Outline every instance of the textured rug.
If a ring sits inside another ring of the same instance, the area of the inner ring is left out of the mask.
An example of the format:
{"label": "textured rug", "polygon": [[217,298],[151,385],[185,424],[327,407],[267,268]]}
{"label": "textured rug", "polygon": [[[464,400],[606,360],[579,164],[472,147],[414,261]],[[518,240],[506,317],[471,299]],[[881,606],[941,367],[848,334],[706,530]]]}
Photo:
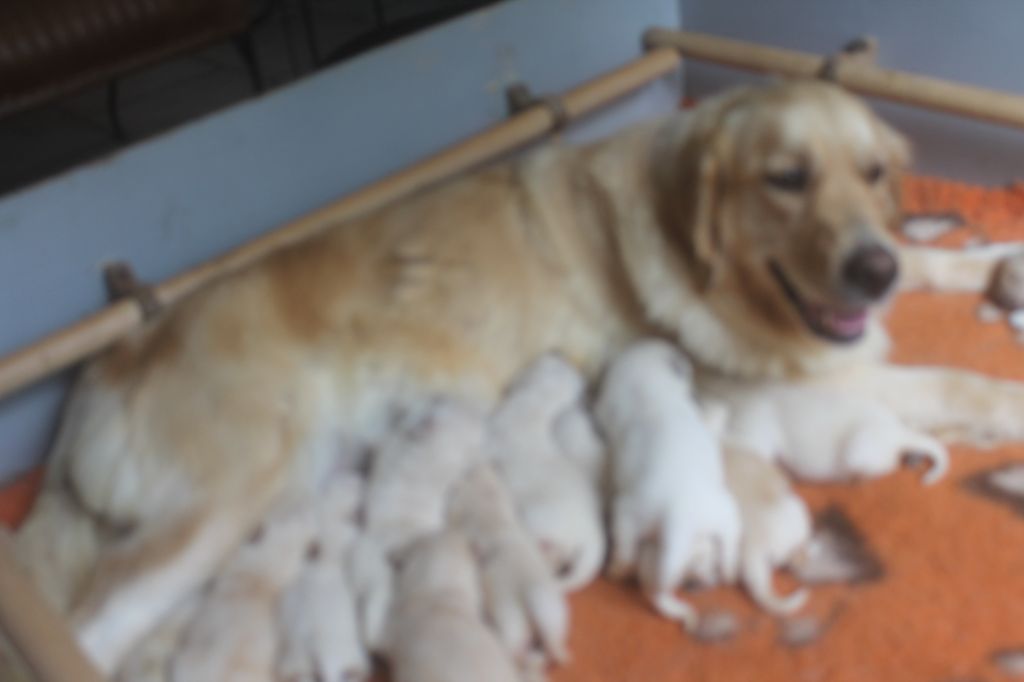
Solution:
{"label": "textured rug", "polygon": [[[834,550],[834,562],[818,574],[811,601],[801,614],[780,620],[758,612],[738,589],[716,589],[689,595],[702,611],[735,631],[721,641],[696,641],[651,612],[633,587],[599,581],[573,597],[572,665],[552,674],[553,682],[968,682],[1024,679],[1024,445],[983,450],[954,448],[951,472],[937,486],[921,487],[918,472],[908,471],[859,484],[800,486],[800,490],[815,512],[819,536]],[[1024,381],[1024,347],[1005,321],[983,323],[977,317],[978,296],[910,294],[898,298],[887,320],[895,341],[895,362],[957,366]],[[910,214],[952,215],[959,225],[933,241],[952,247],[980,240],[1024,240],[1024,184],[997,188],[979,188],[931,178],[908,178],[903,196]],[[36,472],[9,486],[0,496],[0,521],[16,526],[30,504],[40,477]],[[779,586],[787,590],[796,583],[790,576],[780,576]]]}

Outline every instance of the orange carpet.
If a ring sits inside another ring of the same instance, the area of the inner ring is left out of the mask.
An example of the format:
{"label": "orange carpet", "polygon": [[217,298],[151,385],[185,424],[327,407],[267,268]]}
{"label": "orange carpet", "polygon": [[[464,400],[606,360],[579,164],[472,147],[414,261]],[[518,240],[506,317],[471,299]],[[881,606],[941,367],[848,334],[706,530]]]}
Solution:
{"label": "orange carpet", "polygon": [[[1019,497],[986,485],[987,475],[1024,461],[1024,445],[982,451],[956,448],[950,474],[939,485],[925,489],[911,471],[860,484],[802,486],[801,491],[822,520],[841,527],[869,567],[856,581],[815,586],[809,607],[798,617],[777,620],[756,611],[739,591],[724,588],[692,595],[703,611],[726,611],[738,618],[739,632],[726,642],[698,643],[647,610],[635,589],[601,581],[573,597],[572,665],[553,674],[553,682],[972,682],[1024,679],[1024,494]],[[982,324],[975,319],[976,296],[912,294],[899,299],[889,316],[897,361],[961,366],[1024,381],[1024,350],[1005,323]],[[1024,184],[987,190],[924,177],[906,181],[905,201],[910,212],[961,214],[966,226],[938,240],[943,245],[959,245],[971,238],[1024,239]],[[0,498],[0,520],[11,525],[19,522],[37,484],[38,474],[13,484]]]}

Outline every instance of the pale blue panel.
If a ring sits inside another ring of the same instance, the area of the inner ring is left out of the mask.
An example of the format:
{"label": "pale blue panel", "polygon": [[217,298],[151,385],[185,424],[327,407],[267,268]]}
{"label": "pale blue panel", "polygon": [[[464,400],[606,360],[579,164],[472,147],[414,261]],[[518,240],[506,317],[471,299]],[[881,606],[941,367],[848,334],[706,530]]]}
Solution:
{"label": "pale blue panel", "polygon": [[[109,260],[128,259],[145,280],[160,280],[490,125],[504,115],[503,87],[512,80],[523,79],[540,92],[564,89],[638,56],[640,33],[651,24],[678,24],[677,0],[513,0],[485,9],[331,69],[263,97],[239,105],[0,201],[0,352],[9,351],[96,309],[103,303],[99,269]],[[52,384],[0,403],[0,478],[24,468],[42,455],[62,387]],[[606,129],[673,104],[672,89],[653,87],[638,98],[593,122],[591,130]]]}

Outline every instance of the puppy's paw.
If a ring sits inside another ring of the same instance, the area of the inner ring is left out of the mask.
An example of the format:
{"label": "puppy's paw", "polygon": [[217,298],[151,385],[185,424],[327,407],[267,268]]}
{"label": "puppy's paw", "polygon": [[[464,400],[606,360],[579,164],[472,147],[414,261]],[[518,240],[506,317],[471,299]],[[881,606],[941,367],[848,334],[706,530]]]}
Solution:
{"label": "puppy's paw", "polygon": [[947,448],[939,441],[929,436],[922,434],[916,434],[914,442],[910,443],[903,453],[903,460],[912,465],[923,463],[927,468],[921,479],[924,485],[931,485],[942,479],[948,470],[949,464],[949,457]]}

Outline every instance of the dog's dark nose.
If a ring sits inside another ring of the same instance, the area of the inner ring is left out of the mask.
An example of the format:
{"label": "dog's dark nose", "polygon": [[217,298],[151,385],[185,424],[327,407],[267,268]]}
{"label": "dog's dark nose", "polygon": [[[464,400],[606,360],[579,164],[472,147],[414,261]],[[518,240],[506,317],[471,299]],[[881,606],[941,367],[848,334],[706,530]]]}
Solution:
{"label": "dog's dark nose", "polygon": [[873,300],[881,298],[893,284],[898,274],[898,261],[890,250],[880,245],[874,244],[858,248],[845,262],[842,269],[842,279],[845,285],[859,294]]}

